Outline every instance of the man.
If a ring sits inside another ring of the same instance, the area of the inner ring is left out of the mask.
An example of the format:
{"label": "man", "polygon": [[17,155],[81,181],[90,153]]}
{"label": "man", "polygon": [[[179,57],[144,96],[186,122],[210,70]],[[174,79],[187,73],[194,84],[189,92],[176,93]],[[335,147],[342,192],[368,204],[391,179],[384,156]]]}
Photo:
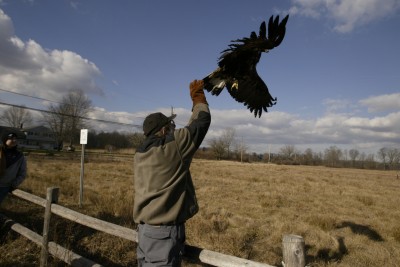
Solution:
{"label": "man", "polygon": [[25,158],[22,152],[17,149],[17,133],[5,133],[2,138],[2,143],[0,147],[0,204],[9,193],[22,183],[26,176],[27,166]]}
{"label": "man", "polygon": [[161,113],[154,113],[147,116],[143,124],[143,130],[146,138],[143,144],[137,149],[134,159],[134,172],[135,196],[133,214],[135,222],[138,223],[138,235],[139,241],[137,249],[138,266],[180,266],[185,240],[185,222],[199,211],[194,188],[189,168],[194,154],[200,146],[208,130],[211,120],[209,108],[203,90],[204,85],[202,80],[195,80],[190,83],[190,95],[193,102],[192,114],[189,123],[186,127],[175,130],[175,125],[173,121],[176,115],[168,117]]}

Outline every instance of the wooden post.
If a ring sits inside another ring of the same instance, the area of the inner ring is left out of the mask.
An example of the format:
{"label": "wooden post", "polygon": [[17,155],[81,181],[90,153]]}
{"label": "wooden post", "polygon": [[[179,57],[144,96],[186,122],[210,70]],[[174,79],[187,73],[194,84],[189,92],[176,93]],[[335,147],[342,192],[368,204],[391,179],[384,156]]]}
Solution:
{"label": "wooden post", "polygon": [[53,203],[57,203],[58,200],[59,188],[51,187],[47,189],[46,204],[45,208],[44,221],[43,231],[42,244],[41,256],[40,261],[40,267],[45,267],[47,266],[48,254],[48,236],[50,223],[51,213],[51,204]]}
{"label": "wooden post", "polygon": [[83,188],[84,170],[84,164],[85,148],[85,144],[82,144],[81,159],[81,166],[80,181],[80,185],[79,202],[79,207],[82,208],[83,198]]}
{"label": "wooden post", "polygon": [[304,240],[301,236],[295,235],[285,235],[283,238],[283,266],[286,267],[304,267],[305,265],[305,245]]}

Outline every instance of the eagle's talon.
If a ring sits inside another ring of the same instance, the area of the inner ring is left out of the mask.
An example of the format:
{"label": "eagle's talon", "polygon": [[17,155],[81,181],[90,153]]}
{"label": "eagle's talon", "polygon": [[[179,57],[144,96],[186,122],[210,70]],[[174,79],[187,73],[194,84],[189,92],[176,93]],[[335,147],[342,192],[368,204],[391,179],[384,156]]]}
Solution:
{"label": "eagle's talon", "polygon": [[234,89],[238,90],[239,85],[238,87],[238,81],[236,81],[232,84],[231,89],[231,90]]}

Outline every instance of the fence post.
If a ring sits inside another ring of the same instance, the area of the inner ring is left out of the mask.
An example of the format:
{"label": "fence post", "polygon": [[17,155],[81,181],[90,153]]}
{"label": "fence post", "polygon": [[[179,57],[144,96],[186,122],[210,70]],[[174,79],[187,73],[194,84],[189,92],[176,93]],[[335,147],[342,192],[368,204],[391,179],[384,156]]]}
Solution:
{"label": "fence post", "polygon": [[301,236],[295,235],[285,235],[283,238],[283,263],[284,267],[304,267],[305,265],[305,245],[304,240]]}
{"label": "fence post", "polygon": [[53,203],[57,203],[58,201],[59,188],[53,187],[49,187],[51,188],[47,188],[46,204],[45,209],[44,220],[43,231],[42,246],[40,262],[40,267],[45,267],[47,266],[48,254],[48,236],[50,223],[51,213],[51,204]]}

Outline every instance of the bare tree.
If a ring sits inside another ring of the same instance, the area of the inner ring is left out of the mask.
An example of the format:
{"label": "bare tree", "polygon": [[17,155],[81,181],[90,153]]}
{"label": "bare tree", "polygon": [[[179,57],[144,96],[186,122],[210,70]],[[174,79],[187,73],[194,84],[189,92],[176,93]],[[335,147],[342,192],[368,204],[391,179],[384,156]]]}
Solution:
{"label": "bare tree", "polygon": [[395,169],[395,166],[398,164],[399,160],[400,151],[396,148],[389,148],[387,149],[387,153],[389,168],[391,169]]}
{"label": "bare tree", "polygon": [[24,125],[25,127],[31,123],[32,123],[32,116],[30,112],[25,108],[13,106],[3,111],[3,113],[0,119],[4,122],[7,126],[17,128],[23,128]]}
{"label": "bare tree", "polygon": [[325,150],[324,157],[327,164],[329,166],[333,167],[337,167],[339,162],[342,155],[342,151],[338,148],[335,146],[331,146],[331,147]]}
{"label": "bare tree", "polygon": [[366,164],[366,167],[369,169],[374,169],[376,168],[376,164],[374,156],[374,154],[370,154],[372,153],[368,154],[365,160]]}
{"label": "bare tree", "polygon": [[303,164],[310,165],[314,165],[314,154],[311,148],[307,148],[304,153],[303,156],[303,162],[304,160]]}
{"label": "bare tree", "polygon": [[217,159],[228,158],[230,157],[230,153],[235,141],[235,130],[232,128],[228,128],[223,131],[223,132],[219,138],[215,138],[209,141],[209,144],[213,152]]}
{"label": "bare tree", "polygon": [[377,151],[378,158],[382,160],[383,164],[384,171],[386,168],[386,164],[387,152],[388,148],[384,147],[380,149],[379,149],[378,153]]}
{"label": "bare tree", "polygon": [[296,152],[296,149],[294,145],[286,145],[281,148],[280,149],[280,154],[286,159],[291,159],[295,156]]}
{"label": "bare tree", "polygon": [[233,143],[233,147],[235,155],[236,155],[236,159],[241,161],[242,163],[243,161],[247,151],[249,148],[247,144],[244,141],[243,136],[240,141],[236,141]]}
{"label": "bare tree", "polygon": [[222,142],[224,143],[227,150],[227,157],[230,158],[231,151],[235,141],[235,136],[236,132],[234,128],[226,128],[223,133],[221,137]]}
{"label": "bare tree", "polygon": [[359,156],[359,164],[360,162],[359,167],[363,169],[364,169],[365,165],[365,163],[367,156],[365,152],[362,152]]}
{"label": "bare tree", "polygon": [[216,138],[209,140],[209,145],[213,153],[217,160],[220,160],[224,158],[226,154],[227,151],[225,146],[223,142],[220,140]]}
{"label": "bare tree", "polygon": [[350,149],[349,151],[349,155],[352,162],[352,167],[356,166],[355,165],[355,162],[360,153],[357,149]]}
{"label": "bare tree", "polygon": [[49,113],[44,114],[44,118],[50,128],[53,132],[57,139],[59,149],[61,149],[64,141],[68,141],[71,147],[79,135],[79,129],[86,127],[84,120],[87,115],[92,109],[92,104],[90,99],[86,96],[82,90],[75,90],[70,92],[65,96],[64,96],[58,105],[50,105],[49,109]]}

